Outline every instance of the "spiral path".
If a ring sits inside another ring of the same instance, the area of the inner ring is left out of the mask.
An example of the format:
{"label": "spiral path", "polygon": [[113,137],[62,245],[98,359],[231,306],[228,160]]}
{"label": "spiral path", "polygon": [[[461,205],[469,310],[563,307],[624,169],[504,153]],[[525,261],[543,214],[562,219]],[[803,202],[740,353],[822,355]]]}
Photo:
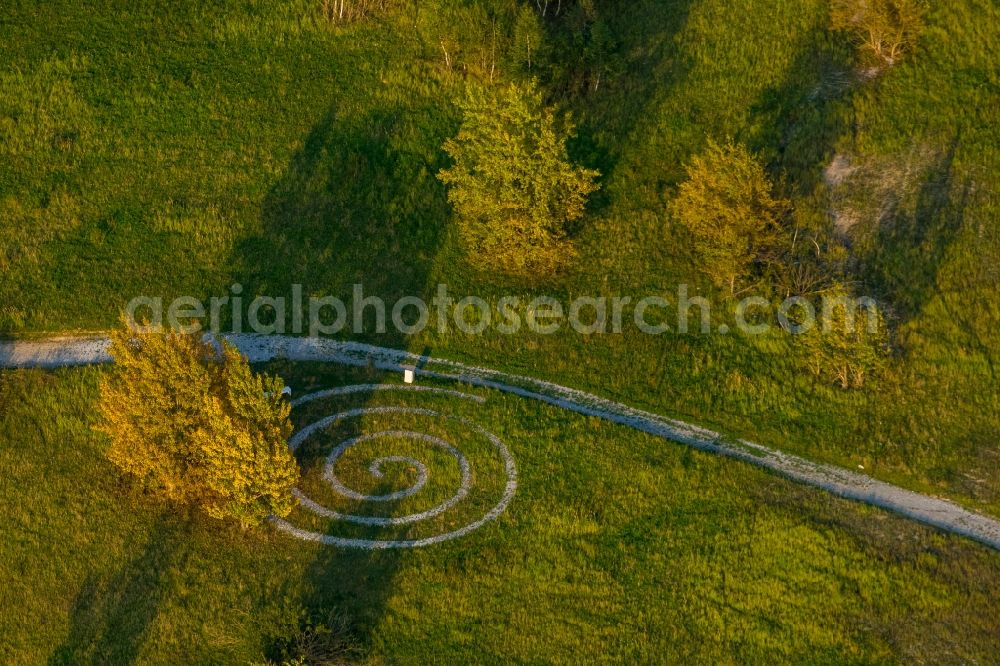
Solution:
{"label": "spiral path", "polygon": [[[664,417],[574,389],[531,377],[513,375],[444,359],[435,359],[398,350],[360,343],[277,335],[267,336],[246,334],[224,336],[253,362],[263,362],[278,358],[306,362],[324,362],[401,372],[403,366],[419,365],[416,375],[492,389],[543,402],[584,415],[597,417],[701,450],[736,459],[773,472],[797,482],[821,489],[841,497],[879,507],[928,526],[969,538],[1000,551],[1000,519],[968,510],[948,500],[911,491],[841,467],[812,461],[744,440],[732,440],[708,429]],[[110,362],[108,337],[65,337],[31,341],[0,342],[0,367],[37,367],[48,368]],[[308,539],[323,541],[323,536],[299,530],[289,525],[287,530]],[[464,534],[477,526],[463,528]]]}
{"label": "spiral path", "polygon": [[[327,455],[322,476],[336,495],[359,502],[389,503],[399,501],[418,494],[425,486],[431,474],[426,464],[414,457],[392,455],[379,457],[369,462],[368,471],[376,480],[382,478],[384,466],[393,463],[404,463],[416,470],[416,479],[410,487],[380,495],[365,494],[351,489],[337,477],[336,464],[348,450],[358,445],[386,440],[407,440],[438,449],[453,457],[460,471],[460,484],[451,497],[427,510],[399,517],[386,517],[345,514],[330,509],[313,500],[298,488],[293,491],[302,507],[325,519],[373,527],[398,527],[426,521],[448,512],[467,497],[472,487],[472,469],[468,459],[459,447],[437,436],[409,430],[384,430],[367,433],[342,441]],[[517,488],[517,474],[514,459],[506,446],[497,436],[464,418],[425,408],[405,406],[373,406],[344,410],[319,419],[297,430],[288,442],[293,452],[299,449],[306,440],[337,423],[370,415],[413,415],[449,421],[460,424],[489,442],[502,461],[506,478],[503,492],[498,502],[481,517],[457,529],[429,537],[408,540],[347,538],[303,529],[293,525],[287,520],[275,517],[270,520],[277,528],[298,538],[344,548],[387,549],[422,547],[461,537],[477,529],[502,514],[514,496]],[[458,391],[415,385],[383,385],[362,384],[335,388],[305,395],[295,400],[292,405],[296,407],[318,400],[357,393],[398,392],[435,395],[466,400],[481,404],[486,401],[482,397]]]}

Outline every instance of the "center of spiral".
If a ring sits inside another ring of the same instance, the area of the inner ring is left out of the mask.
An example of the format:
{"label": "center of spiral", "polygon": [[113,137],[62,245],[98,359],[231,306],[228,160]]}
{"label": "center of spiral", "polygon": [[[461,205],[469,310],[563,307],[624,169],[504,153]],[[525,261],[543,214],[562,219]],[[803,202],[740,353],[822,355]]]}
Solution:
{"label": "center of spiral", "polygon": [[345,497],[359,501],[385,502],[403,499],[419,492],[428,480],[429,472],[425,464],[409,456],[387,456],[376,459],[369,466],[369,472],[377,478],[381,478],[383,464],[405,462],[417,469],[417,480],[411,487],[391,493],[380,495],[368,495],[348,488],[336,475],[335,468],[337,461],[350,448],[375,439],[396,438],[423,441],[443,450],[453,456],[459,465],[461,476],[460,486],[454,495],[442,503],[427,511],[395,518],[387,518],[340,514],[320,506],[296,491],[296,495],[305,507],[320,515],[357,524],[378,526],[401,525],[425,520],[442,513],[463,499],[471,488],[471,468],[464,454],[447,442],[431,435],[410,431],[384,431],[362,435],[342,442],[328,456],[324,469],[324,476],[335,492]]}
{"label": "center of spiral", "polygon": [[344,486],[334,474],[333,469],[336,459],[326,463],[325,476],[335,491],[342,496],[361,501],[380,502],[386,502],[404,499],[417,493],[424,487],[427,482],[429,474],[427,466],[415,458],[404,456],[386,456],[374,460],[368,468],[373,477],[379,479],[384,478],[383,465],[395,463],[404,463],[416,470],[417,479],[411,487],[391,493],[380,495],[369,495],[356,492]]}

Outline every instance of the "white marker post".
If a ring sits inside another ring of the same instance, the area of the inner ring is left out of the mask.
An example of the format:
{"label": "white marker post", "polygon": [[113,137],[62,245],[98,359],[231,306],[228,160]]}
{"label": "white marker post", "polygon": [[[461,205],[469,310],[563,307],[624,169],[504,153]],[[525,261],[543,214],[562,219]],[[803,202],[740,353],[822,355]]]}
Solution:
{"label": "white marker post", "polygon": [[415,368],[412,366],[403,366],[404,376],[404,382],[407,384],[413,384],[415,376]]}

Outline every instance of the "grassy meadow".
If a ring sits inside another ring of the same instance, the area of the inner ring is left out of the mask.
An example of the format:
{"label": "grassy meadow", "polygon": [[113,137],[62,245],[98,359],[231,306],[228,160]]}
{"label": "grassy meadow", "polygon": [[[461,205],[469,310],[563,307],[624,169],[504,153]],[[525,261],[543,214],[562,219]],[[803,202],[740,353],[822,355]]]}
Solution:
{"label": "grassy meadow", "polygon": [[[398,392],[343,396],[311,403],[292,413],[298,426],[324,415],[360,406],[399,405],[434,409],[467,419],[503,438],[518,465],[519,488],[499,519],[460,539],[417,550],[369,552],[316,546],[268,528],[252,532],[174,510],[130,487],[102,454],[104,444],[90,429],[99,368],[56,371],[17,371],[1,376],[0,497],[8,508],[0,561],[5,587],[0,599],[0,655],[6,663],[248,663],[280,658],[291,637],[310,621],[331,624],[350,658],[366,663],[646,663],[664,661],[695,663],[986,663],[995,655],[1000,567],[996,554],[973,543],[799,486],[750,468],[603,422],[494,392],[450,386],[485,398],[485,403]],[[499,493],[496,470],[458,424],[435,419],[425,430],[448,438],[470,456],[475,490],[450,519],[462,523]],[[301,393],[306,389],[398,379],[336,367],[274,365]],[[306,492],[323,502],[313,483],[316,460],[346,433],[335,432],[300,452]],[[432,478],[454,480],[454,465],[426,455]],[[450,526],[447,522],[402,528],[392,536],[414,538]],[[376,414],[340,427],[367,430],[383,426]],[[361,463],[345,456],[339,468],[349,482]],[[439,491],[429,482],[419,501],[436,502]],[[290,521],[308,527],[308,518],[298,508]],[[349,534],[343,524],[330,533]]]}
{"label": "grassy meadow", "polygon": [[[889,221],[856,236],[853,279],[892,308],[895,354],[886,376],[866,390],[844,393],[804,373],[796,341],[783,334],[754,339],[717,335],[501,336],[367,335],[372,340],[525,372],[544,367],[543,376],[819,459],[859,466],[883,478],[949,496],[985,511],[1000,512],[997,357],[997,179],[997,78],[990,62],[998,9],[984,0],[933,5],[915,55],[871,81],[856,80],[846,39],[826,30],[826,2],[689,0],[593,5],[586,20],[569,11],[541,22],[533,57],[530,36],[507,26],[523,7],[499,1],[466,6],[432,2],[345,26],[331,24],[311,3],[178,3],[122,7],[114,3],[16,3],[0,22],[5,65],[0,74],[0,205],[6,230],[0,251],[0,332],[13,336],[108,328],[135,294],[221,296],[236,282],[249,294],[287,295],[294,282],[311,294],[348,296],[355,281],[391,303],[401,295],[432,295],[440,282],[454,294],[674,295],[680,282],[709,297],[714,292],[697,270],[683,231],[669,222],[664,209],[689,157],[711,138],[734,137],[761,153],[804,219],[824,220],[837,207],[868,220],[889,205]],[[581,255],[568,272],[540,285],[517,284],[467,271],[449,225],[451,213],[436,174],[446,163],[440,145],[458,126],[454,103],[468,82],[536,77],[580,125],[572,155],[603,173],[601,187],[577,236]],[[837,154],[848,159],[856,179],[839,188],[828,186],[823,171]]]}
{"label": "grassy meadow", "polygon": [[[712,139],[742,141],[758,154],[806,224],[852,224],[845,252],[855,290],[878,297],[890,310],[894,349],[887,370],[860,389],[846,392],[803,371],[803,349],[788,335],[607,334],[364,334],[365,341],[540,377],[817,460],[833,462],[1000,517],[1000,224],[1000,82],[994,54],[1000,41],[1000,8],[990,0],[932,3],[915,53],[876,77],[861,72],[844,37],[828,31],[828,0],[581,0],[538,20],[534,2],[499,0],[402,2],[346,26],[326,18],[321,0],[236,0],[135,3],[14,0],[0,12],[0,338],[110,329],[134,295],[222,297],[237,283],[246,295],[287,296],[296,282],[309,294],[349,297],[354,282],[390,303],[407,294],[431,298],[440,282],[455,296],[675,296],[678,283],[714,300],[713,323],[731,322],[727,303],[698,270],[689,237],[665,212],[688,161]],[[166,508],[121,481],[90,429],[99,368],[58,371],[0,371],[0,494],[8,510],[0,546],[0,659],[10,663],[243,663],[279,658],[303,625],[333,617],[351,658],[373,663],[566,663],[579,661],[733,663],[989,663],[998,652],[1000,559],[985,548],[616,426],[486,391],[486,405],[440,402],[508,441],[522,482],[508,511],[469,536],[423,550],[370,554],[309,545],[270,529],[251,533]],[[460,126],[456,103],[468,86],[531,79],[578,124],[570,155],[603,175],[574,239],[580,254],[567,271],[533,285],[467,270],[438,171],[448,165],[440,145]],[[274,364],[296,390],[386,379],[324,366]],[[323,402],[294,412],[296,421],[346,405],[415,400],[414,396],[373,394]],[[306,486],[321,492],[314,457],[334,440],[320,438],[302,453]],[[458,475],[445,456],[425,493],[440,499]],[[327,529],[319,520],[296,513],[296,525]],[[481,479],[486,497],[498,492],[496,474]]]}

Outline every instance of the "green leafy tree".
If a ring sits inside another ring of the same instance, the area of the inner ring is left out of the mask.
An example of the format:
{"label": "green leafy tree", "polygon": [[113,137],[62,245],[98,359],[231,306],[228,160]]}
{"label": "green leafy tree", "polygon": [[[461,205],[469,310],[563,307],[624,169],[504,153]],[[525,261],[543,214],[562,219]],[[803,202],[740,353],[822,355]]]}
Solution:
{"label": "green leafy tree", "polygon": [[294,504],[290,490],[299,480],[298,468],[286,443],[292,430],[289,418],[290,404],[281,396],[284,385],[280,378],[255,374],[238,351],[229,345],[223,345],[219,384],[222,390],[211,398],[206,406],[206,424],[196,432],[194,438],[196,449],[205,468],[204,480],[210,491],[205,507],[209,515],[219,518],[235,518],[244,526],[258,524],[271,515],[288,515]]}
{"label": "green leafy tree", "polygon": [[718,287],[727,287],[733,296],[756,266],[776,261],[783,243],[787,242],[783,224],[790,211],[790,202],[773,196],[773,185],[759,160],[743,146],[731,142],[721,145],[710,141],[706,150],[693,158],[687,169],[687,175],[670,207],[673,217],[688,230],[692,237],[701,268]]}
{"label": "green leafy tree", "polygon": [[526,86],[511,84],[498,90],[474,87],[462,104],[463,121],[458,135],[444,143],[444,149],[453,160],[453,166],[440,172],[439,177],[448,187],[448,197],[456,212],[458,231],[471,264],[480,269],[525,276],[552,273],[574,256],[569,236],[570,224],[582,217],[588,195],[599,187],[595,182],[598,172],[573,165],[568,158],[566,142],[574,130],[570,120],[544,104],[541,93],[533,82]]}
{"label": "green leafy tree", "polygon": [[512,54],[517,62],[529,71],[537,62],[539,53],[543,46],[545,38],[543,27],[537,14],[527,4],[519,7],[514,25],[513,35]]}
{"label": "green leafy tree", "polygon": [[913,49],[917,37],[923,26],[925,6],[922,0],[831,0],[831,27],[836,31],[848,32],[852,35],[862,51],[879,62],[891,66],[902,56]]}
{"label": "green leafy tree", "polygon": [[142,480],[146,486],[173,501],[199,506],[216,518],[235,518],[244,526],[258,524],[271,514],[286,516],[294,505],[291,490],[298,481],[298,467],[286,443],[291,431],[288,403],[281,396],[283,385],[279,378],[255,375],[239,352],[225,343],[220,356],[214,346],[190,334],[133,331],[126,328],[113,333],[111,351],[116,367],[101,381],[97,430],[109,436],[108,458],[123,471]]}
{"label": "green leafy tree", "polygon": [[820,322],[802,335],[801,340],[808,367],[815,376],[824,378],[846,389],[862,387],[867,379],[885,367],[889,354],[889,338],[883,313],[874,302],[856,300],[844,286],[837,284],[823,296]]}

